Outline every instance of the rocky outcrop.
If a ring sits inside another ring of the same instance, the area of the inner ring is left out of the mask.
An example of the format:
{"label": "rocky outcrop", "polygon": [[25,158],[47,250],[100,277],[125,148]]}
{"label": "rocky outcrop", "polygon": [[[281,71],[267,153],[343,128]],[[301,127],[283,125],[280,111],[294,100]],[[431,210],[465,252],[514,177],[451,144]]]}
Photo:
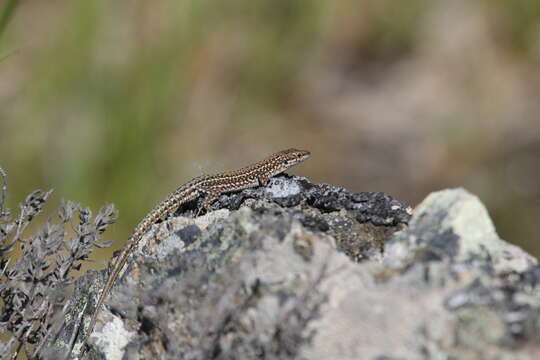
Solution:
{"label": "rocky outcrop", "polygon": [[[196,218],[189,217],[190,209],[179,209],[177,216],[154,226],[133,255],[126,273],[113,291],[90,340],[92,351],[106,359],[311,359],[534,359],[540,357],[540,270],[535,259],[499,238],[483,205],[476,197],[461,189],[446,190],[431,194],[413,212],[383,193],[351,193],[335,186],[310,184],[305,178],[283,175],[272,179],[267,186],[221,196],[214,206],[217,210]],[[105,272],[84,277],[79,282],[81,302],[88,290],[95,301],[105,278]],[[86,313],[94,311],[89,304]]]}

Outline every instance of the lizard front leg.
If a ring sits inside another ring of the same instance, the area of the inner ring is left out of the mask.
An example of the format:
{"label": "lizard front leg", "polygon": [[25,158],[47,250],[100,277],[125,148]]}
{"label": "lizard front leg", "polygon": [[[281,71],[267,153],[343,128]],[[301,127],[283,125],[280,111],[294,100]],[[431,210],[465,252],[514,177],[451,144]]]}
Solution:
{"label": "lizard front leg", "polygon": [[258,179],[259,186],[265,186],[267,185],[269,181],[269,177],[264,175],[260,175],[259,174]]}
{"label": "lizard front leg", "polygon": [[204,198],[202,205],[197,211],[196,217],[198,217],[203,209],[208,213],[213,210],[212,209],[211,204],[216,200],[217,200],[221,193],[218,191],[207,191]]}

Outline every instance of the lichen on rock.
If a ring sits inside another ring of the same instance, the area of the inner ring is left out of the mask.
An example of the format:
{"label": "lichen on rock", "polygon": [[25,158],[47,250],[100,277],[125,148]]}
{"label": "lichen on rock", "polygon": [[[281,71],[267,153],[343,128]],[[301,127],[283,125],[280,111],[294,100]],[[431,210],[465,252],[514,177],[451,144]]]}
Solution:
{"label": "lichen on rock", "polygon": [[[334,186],[313,184],[304,178],[282,175],[272,179],[266,186],[220,196],[213,206],[218,210],[197,218],[186,217],[183,209],[179,209],[177,216],[154,226],[134,255],[126,274],[112,293],[102,319],[112,316],[121,320],[126,332],[98,325],[91,342],[93,351],[103,358],[225,359],[474,359],[534,359],[538,352],[540,318],[538,288],[540,273],[536,260],[519,249],[499,239],[484,207],[477,198],[461,189],[447,190],[429,195],[411,216],[411,210],[383,193],[352,193]],[[100,346],[99,337],[109,338],[130,335],[115,357],[110,348]]]}

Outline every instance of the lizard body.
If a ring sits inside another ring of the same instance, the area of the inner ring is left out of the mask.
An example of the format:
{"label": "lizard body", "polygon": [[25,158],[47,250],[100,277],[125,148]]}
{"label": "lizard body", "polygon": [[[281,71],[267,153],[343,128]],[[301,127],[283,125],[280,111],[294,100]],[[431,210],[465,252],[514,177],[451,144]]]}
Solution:
{"label": "lizard body", "polygon": [[133,250],[150,227],[160,219],[172,213],[180,206],[194,200],[201,195],[205,196],[203,206],[207,211],[212,210],[210,206],[221,194],[259,186],[266,184],[270,178],[307,159],[311,154],[307,151],[294,149],[287,149],[271,155],[261,161],[237,170],[225,172],[214,175],[205,175],[198,177],[179,187],[160,203],[141,220],[129,238],[125,247],[114,264],[112,270],[100,295],[86,334],[91,334],[102,306],[115,283]]}

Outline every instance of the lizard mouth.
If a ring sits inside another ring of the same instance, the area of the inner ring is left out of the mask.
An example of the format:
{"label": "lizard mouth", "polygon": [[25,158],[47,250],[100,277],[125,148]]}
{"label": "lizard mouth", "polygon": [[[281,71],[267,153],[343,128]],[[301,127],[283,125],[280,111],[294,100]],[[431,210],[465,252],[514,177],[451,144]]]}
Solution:
{"label": "lizard mouth", "polygon": [[310,157],[311,153],[308,151],[301,151],[298,161],[301,162],[305,161],[306,160]]}

